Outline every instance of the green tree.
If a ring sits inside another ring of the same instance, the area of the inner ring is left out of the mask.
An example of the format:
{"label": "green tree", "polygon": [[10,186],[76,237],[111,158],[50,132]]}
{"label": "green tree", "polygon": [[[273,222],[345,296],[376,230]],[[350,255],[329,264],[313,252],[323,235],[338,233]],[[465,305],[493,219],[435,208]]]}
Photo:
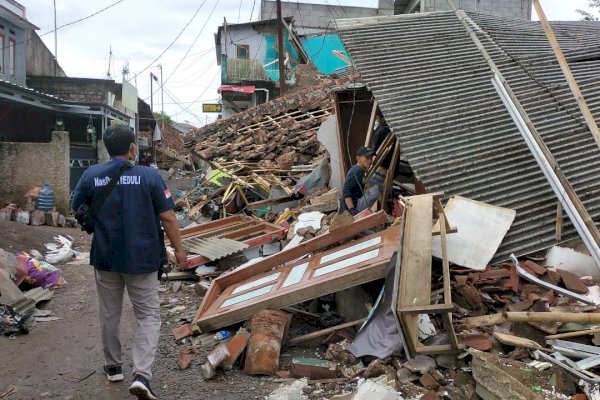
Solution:
{"label": "green tree", "polygon": [[155,112],[153,113],[154,117],[157,122],[161,122],[164,116],[164,123],[169,125],[173,125],[173,121],[169,115],[161,111],[162,112]]}
{"label": "green tree", "polygon": [[[599,17],[591,12],[585,10],[577,9],[576,12],[580,14],[582,16],[581,20],[586,21],[599,21]],[[588,0],[588,6],[592,9],[596,9],[597,12],[600,8],[600,0]]]}

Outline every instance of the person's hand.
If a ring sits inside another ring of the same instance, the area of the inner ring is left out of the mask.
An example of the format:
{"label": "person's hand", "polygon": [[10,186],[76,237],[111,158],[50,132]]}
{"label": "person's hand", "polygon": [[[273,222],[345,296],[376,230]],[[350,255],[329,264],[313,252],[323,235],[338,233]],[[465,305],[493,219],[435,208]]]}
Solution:
{"label": "person's hand", "polygon": [[184,249],[182,249],[178,251],[175,251],[175,255],[177,264],[177,266],[180,270],[184,269],[187,265],[187,255]]}

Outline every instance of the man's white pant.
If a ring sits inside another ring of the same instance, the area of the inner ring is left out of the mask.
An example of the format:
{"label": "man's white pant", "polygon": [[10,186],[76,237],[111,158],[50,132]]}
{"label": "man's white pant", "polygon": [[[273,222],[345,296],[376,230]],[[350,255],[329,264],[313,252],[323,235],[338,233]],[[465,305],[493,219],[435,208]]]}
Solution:
{"label": "man's white pant", "polygon": [[99,314],[102,343],[106,366],[122,365],[121,351],[120,328],[124,291],[126,287],[133,307],[137,323],[137,327],[133,349],[133,373],[142,375],[149,380],[152,376],[151,368],[154,360],[160,333],[161,322],[160,318],[159,299],[157,287],[158,281],[156,272],[145,274],[125,274],[95,270],[96,282],[99,304]]}

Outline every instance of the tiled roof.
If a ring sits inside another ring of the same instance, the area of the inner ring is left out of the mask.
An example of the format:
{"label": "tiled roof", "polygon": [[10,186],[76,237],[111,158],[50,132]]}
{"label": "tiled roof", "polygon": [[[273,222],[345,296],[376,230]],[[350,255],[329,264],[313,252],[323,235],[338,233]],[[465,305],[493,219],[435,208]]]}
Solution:
{"label": "tiled roof", "polygon": [[[456,14],[450,11],[353,20],[337,20],[339,34],[363,78],[377,99],[389,124],[400,139],[404,155],[429,191],[444,191],[446,196],[459,195],[496,205],[516,209],[517,216],[495,257],[503,260],[512,252],[521,255],[554,245],[557,199],[491,83],[492,72]],[[534,124],[594,219],[600,219],[600,151],[586,125],[556,61],[540,24],[535,22],[487,16],[461,12],[518,97]],[[600,111],[600,23],[571,22],[554,24],[555,32],[594,115],[598,118]],[[578,235],[565,216],[563,239],[574,239]]]}
{"label": "tiled roof", "polygon": [[327,82],[283,96],[197,129],[191,131],[186,134],[186,146],[189,139],[195,142],[194,152],[205,160],[220,158],[229,161],[240,161],[257,162],[263,165],[283,165],[290,162],[294,165],[309,164],[323,155],[325,151],[316,138],[316,133],[321,124],[328,118],[333,109],[332,91],[344,88],[352,79],[356,80],[357,76],[327,81]]}

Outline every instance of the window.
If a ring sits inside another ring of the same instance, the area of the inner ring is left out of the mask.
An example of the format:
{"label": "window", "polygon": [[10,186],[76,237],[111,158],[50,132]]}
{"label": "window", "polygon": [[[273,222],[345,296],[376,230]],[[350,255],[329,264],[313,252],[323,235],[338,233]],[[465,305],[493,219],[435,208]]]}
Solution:
{"label": "window", "polygon": [[8,72],[10,76],[15,76],[16,48],[16,42],[13,38],[9,39],[8,56]]}
{"label": "window", "polygon": [[249,45],[236,45],[237,49],[237,58],[240,59],[249,59]]}

